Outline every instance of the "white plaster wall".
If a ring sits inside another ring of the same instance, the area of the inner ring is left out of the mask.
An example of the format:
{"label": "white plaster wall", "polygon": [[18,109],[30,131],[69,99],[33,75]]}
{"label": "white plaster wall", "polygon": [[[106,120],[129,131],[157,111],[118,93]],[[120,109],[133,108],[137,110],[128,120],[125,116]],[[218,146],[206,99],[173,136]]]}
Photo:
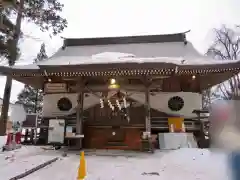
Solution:
{"label": "white plaster wall", "polygon": [[[197,116],[191,112],[195,109],[201,109],[202,102],[202,98],[201,94],[197,93],[185,92],[169,93],[171,92],[162,92],[155,95],[150,95],[150,104],[152,108],[169,114],[185,116],[186,117],[194,117]],[[44,96],[43,103],[43,116],[46,117],[54,117],[68,114],[76,107],[77,103],[77,94],[73,93],[75,94],[48,94]],[[174,112],[176,111],[171,111],[168,107],[168,100],[174,96],[179,96],[183,98],[184,100],[184,106],[180,111]],[[58,100],[63,97],[66,97],[70,99],[73,105],[73,109],[68,112],[62,112],[57,108],[57,104]],[[100,103],[98,97],[89,94],[89,96],[84,98],[84,109],[86,109]],[[145,99],[144,93],[141,93],[137,92],[133,94],[130,97],[136,101],[144,105]]]}
{"label": "white plaster wall", "polygon": [[44,117],[51,117],[64,115],[69,113],[67,112],[63,112],[58,109],[57,104],[58,100],[64,97],[68,98],[72,103],[73,107],[74,108],[77,104],[77,94],[68,94],[63,93],[59,94],[50,94],[44,95],[43,100],[43,110],[42,112]]}
{"label": "white plaster wall", "polygon": [[[54,117],[59,116],[66,115],[74,111],[75,106],[76,108],[77,102],[77,95],[76,93],[68,94],[64,93],[60,93],[62,94],[48,94],[44,95],[43,102],[43,116],[46,117]],[[66,112],[60,111],[57,106],[57,101],[62,98],[65,97],[69,99],[72,103],[72,107],[73,106],[71,110]],[[99,98],[93,95],[89,95],[88,97],[84,97],[84,109],[86,109],[94,105],[100,103]]]}
{"label": "white plaster wall", "polygon": [[[150,95],[150,104],[152,108],[169,114],[185,116],[186,117],[193,117],[197,115],[191,112],[196,109],[201,109],[202,105],[202,95],[198,93],[186,92],[172,92],[174,93],[168,92],[161,92],[159,93],[154,95]],[[172,111],[172,110],[168,108],[168,100],[174,96],[178,96],[182,97],[184,101],[184,105],[182,109],[179,111]],[[137,92],[129,96],[133,99],[143,104],[144,104],[145,100],[145,96],[144,93],[141,93]]]}

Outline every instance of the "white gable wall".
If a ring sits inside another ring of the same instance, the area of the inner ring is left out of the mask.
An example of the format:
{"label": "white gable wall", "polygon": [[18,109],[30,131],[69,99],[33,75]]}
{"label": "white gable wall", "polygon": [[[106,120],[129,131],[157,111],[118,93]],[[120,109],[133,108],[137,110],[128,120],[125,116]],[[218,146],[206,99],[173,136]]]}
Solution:
{"label": "white gable wall", "polygon": [[[153,95],[150,95],[150,104],[151,108],[152,108],[165,113],[175,115],[180,115],[186,117],[194,117],[197,115],[192,113],[192,111],[196,109],[201,109],[202,105],[202,95],[198,93],[186,92],[173,92],[175,93],[169,92],[160,92],[162,93],[157,93]],[[181,97],[184,101],[184,105],[183,108],[179,111],[172,111],[172,110],[168,108],[168,102],[171,97],[174,97],[172,96],[177,96]],[[145,103],[145,94],[140,92],[137,92],[133,94],[129,97],[143,104]]]}
{"label": "white gable wall", "polygon": [[[162,92],[155,95],[150,95],[150,107],[159,111],[174,115],[178,115],[191,118],[197,116],[191,112],[196,109],[201,109],[202,103],[202,98],[201,94],[197,93],[185,92],[170,93],[166,92]],[[54,117],[71,114],[72,111],[73,111],[77,104],[77,94],[73,93],[75,94],[48,94],[44,96],[43,105],[43,116],[46,117]],[[181,110],[177,112],[173,111],[168,108],[168,100],[174,96],[179,96],[183,98],[184,102],[184,106]],[[63,112],[58,109],[57,104],[58,100],[63,97],[66,97],[70,99],[72,103],[73,107],[72,110],[68,111],[69,112]],[[100,107],[100,100],[97,96],[89,94],[89,96],[84,98],[84,109],[87,109],[95,105],[99,105]],[[134,93],[129,97],[142,104],[146,103],[145,102],[145,97],[144,93],[136,93],[138,92]]]}
{"label": "white gable wall", "polygon": [[[44,117],[55,117],[62,116],[70,114],[74,112],[77,105],[77,93],[73,93],[69,94],[65,93],[60,93],[62,94],[48,94],[44,95],[43,100],[43,112],[42,112]],[[69,99],[72,103],[72,109],[66,112],[64,111],[60,111],[57,106],[58,100],[59,100],[64,97],[65,97]],[[88,97],[84,97],[84,109],[86,109],[100,102],[98,97],[97,97],[93,95],[89,95]]]}
{"label": "white gable wall", "polygon": [[[76,93],[60,93],[58,94],[48,94],[44,95],[43,100],[43,116],[46,117],[54,117],[68,115],[74,113],[76,109],[77,103],[78,94]],[[89,95],[84,97],[83,108],[84,110],[89,108],[97,104],[100,104],[100,95],[95,94],[95,95],[88,93],[86,94]],[[66,112],[62,111],[59,110],[57,106],[58,100],[59,100],[64,97],[65,97],[69,99],[72,103],[72,109]],[[110,97],[117,93],[114,91],[110,92],[109,91],[108,97]]]}

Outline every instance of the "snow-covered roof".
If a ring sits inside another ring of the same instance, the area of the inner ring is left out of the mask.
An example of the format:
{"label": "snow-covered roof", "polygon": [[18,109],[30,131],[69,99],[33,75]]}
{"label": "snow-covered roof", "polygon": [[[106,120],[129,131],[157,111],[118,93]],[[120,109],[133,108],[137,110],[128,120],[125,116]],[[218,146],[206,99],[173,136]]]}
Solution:
{"label": "snow-covered roof", "polygon": [[39,68],[38,64],[34,63],[35,64],[21,65],[16,65],[11,68],[16,69],[30,69],[28,70],[35,69],[39,69]]}
{"label": "snow-covered roof", "polygon": [[[198,53],[191,43],[184,44],[183,42],[169,42],[165,43],[157,43],[135,44],[118,44],[114,45],[88,46],[71,46],[57,52],[54,56],[49,59],[41,62],[37,65],[43,66],[67,65],[81,65],[90,64],[129,63],[146,63],[150,62],[161,63],[175,63],[180,64],[183,59],[201,59],[205,57]],[[155,60],[158,59],[158,61]]]}
{"label": "snow-covered roof", "polygon": [[[39,66],[55,66],[80,65],[103,64],[136,63],[140,64],[149,63],[170,63],[178,65],[207,65],[226,64],[237,63],[237,60],[226,61],[222,60],[215,60],[209,57],[200,54],[193,46],[189,41],[186,46],[184,43],[180,43],[142,44],[118,45],[114,45],[110,47],[91,47],[87,46],[67,47],[63,50],[58,51],[55,55],[48,59],[44,61],[38,63],[27,65],[19,66],[15,66],[12,68],[21,70],[22,69],[31,70],[29,69],[35,70],[39,69]],[[128,50],[124,48],[129,48]]]}
{"label": "snow-covered roof", "polygon": [[[186,40],[184,33],[179,33],[177,34],[163,35],[141,36],[125,37],[103,38],[75,39],[66,39],[64,42],[64,46],[57,51],[52,57],[34,64],[10,67],[0,66],[0,72],[4,75],[11,75],[16,80],[26,84],[30,84],[34,87],[41,88],[44,80],[44,76],[65,76],[64,74],[69,73],[71,77],[76,75],[81,76],[107,76],[111,75],[115,76],[122,75],[149,75],[170,74],[174,73],[178,75],[182,75],[201,74],[205,75],[209,73],[224,73],[224,77],[221,77],[218,81],[210,84],[219,83],[231,77],[231,74],[233,74],[240,70],[240,61],[217,61],[203,55],[198,52],[191,43]],[[231,71],[230,75],[225,73]]]}
{"label": "snow-covered roof", "polygon": [[139,64],[150,63],[169,63],[179,65],[207,65],[224,64],[235,63],[238,61],[222,61],[214,60],[199,53],[194,47],[191,42],[186,41],[185,33],[176,33],[178,34],[156,35],[143,36],[121,37],[93,38],[81,39],[65,39],[64,43],[64,47],[59,49],[53,56],[45,60],[34,64],[11,67],[16,71],[19,70],[37,70],[42,66],[48,67],[55,66],[82,65],[105,64],[118,64],[135,63]]}

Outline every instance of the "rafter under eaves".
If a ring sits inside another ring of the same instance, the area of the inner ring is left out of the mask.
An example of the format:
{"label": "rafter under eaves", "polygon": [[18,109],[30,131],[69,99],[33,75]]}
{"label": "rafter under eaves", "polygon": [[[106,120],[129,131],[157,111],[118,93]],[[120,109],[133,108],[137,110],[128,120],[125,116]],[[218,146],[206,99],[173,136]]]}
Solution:
{"label": "rafter under eaves", "polygon": [[9,7],[17,8],[18,4],[18,1],[16,0],[0,0],[0,8],[11,8]]}

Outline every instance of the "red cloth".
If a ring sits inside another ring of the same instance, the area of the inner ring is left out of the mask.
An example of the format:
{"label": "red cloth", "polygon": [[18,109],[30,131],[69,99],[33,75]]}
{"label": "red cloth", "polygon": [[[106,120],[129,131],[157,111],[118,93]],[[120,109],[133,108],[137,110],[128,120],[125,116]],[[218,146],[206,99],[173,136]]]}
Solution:
{"label": "red cloth", "polygon": [[[22,136],[20,132],[17,132],[15,135],[15,140],[16,144],[21,144],[21,136]],[[12,143],[13,139],[13,135],[14,137],[13,133],[9,133],[7,136],[7,140],[6,145],[10,145],[8,144]]]}
{"label": "red cloth", "polygon": [[21,132],[17,132],[15,136],[15,140],[17,144],[21,144],[21,136],[22,136]]}

